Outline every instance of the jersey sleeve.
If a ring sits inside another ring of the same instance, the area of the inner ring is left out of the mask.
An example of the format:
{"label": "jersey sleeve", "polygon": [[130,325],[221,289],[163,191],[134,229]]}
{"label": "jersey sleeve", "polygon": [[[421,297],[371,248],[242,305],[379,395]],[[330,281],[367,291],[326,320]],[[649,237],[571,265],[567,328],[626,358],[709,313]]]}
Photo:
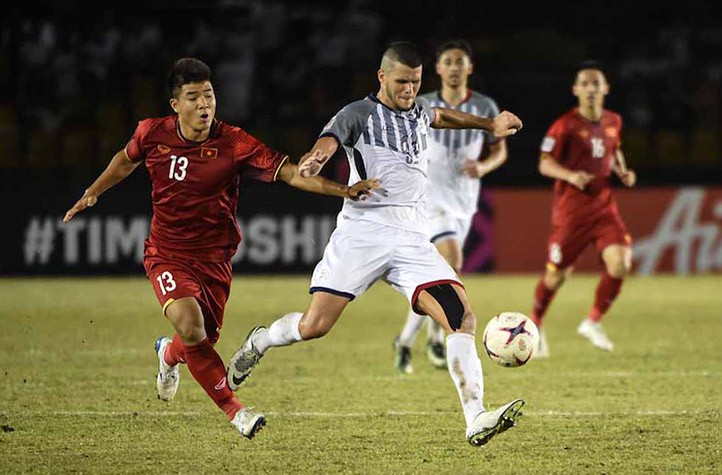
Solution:
{"label": "jersey sleeve", "polygon": [[366,104],[370,101],[359,101],[348,105],[343,108],[333,116],[320,133],[319,137],[334,137],[341,145],[348,146],[353,146],[363,132],[365,125],[371,110],[372,104]]}
{"label": "jersey sleeve", "polygon": [[131,138],[126,145],[125,150],[126,154],[132,163],[137,163],[145,159],[145,150],[144,143],[152,127],[153,123],[151,119],[146,119],[139,122]]}
{"label": "jersey sleeve", "polygon": [[429,101],[426,97],[417,97],[417,102],[421,108],[422,112],[426,114],[429,120],[429,124],[433,123],[435,118],[435,112]]}
{"label": "jersey sleeve", "polygon": [[555,121],[548,130],[543,139],[540,148],[540,152],[549,154],[558,161],[562,159],[562,152],[564,148],[564,143],[566,135],[566,124],[561,118],[560,120]]}
{"label": "jersey sleeve", "polygon": [[271,182],[276,180],[279,171],[284,162],[288,159],[288,156],[274,150],[264,144],[260,140],[240,129],[237,129],[234,150],[234,159],[241,172],[243,177],[265,182]]}

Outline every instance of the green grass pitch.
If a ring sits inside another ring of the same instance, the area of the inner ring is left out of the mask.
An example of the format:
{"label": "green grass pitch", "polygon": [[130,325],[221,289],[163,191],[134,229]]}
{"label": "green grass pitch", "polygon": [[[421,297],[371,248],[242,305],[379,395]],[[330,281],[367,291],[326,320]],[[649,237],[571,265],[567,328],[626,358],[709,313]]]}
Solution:
{"label": "green grass pitch", "polygon": [[[455,473],[576,473],[722,473],[722,277],[630,277],[604,325],[616,347],[614,353],[603,353],[575,334],[575,328],[591,303],[597,276],[576,274],[567,282],[550,308],[545,327],[552,357],[519,368],[500,368],[484,355],[479,335],[476,339],[485,376],[485,403],[490,408],[522,396],[528,403],[519,425],[477,450],[466,443],[460,403],[447,371],[431,369],[424,356],[425,329],[414,346],[414,375],[400,376],[394,373],[392,342],[403,324],[408,304],[383,282],[353,302],[332,332],[321,340],[271,350],[238,394],[242,401],[265,411],[269,422],[252,442],[241,438],[183,367],[179,393],[171,404],[157,400],[155,390],[156,357],[152,347],[157,336],[172,333],[169,323],[162,317],[149,282],[142,278],[40,278],[0,279],[0,473]],[[235,277],[218,351],[226,361],[254,324],[268,324],[282,314],[306,308],[308,277]],[[465,284],[481,330],[492,315],[505,310],[529,311],[537,276],[465,276]]]}

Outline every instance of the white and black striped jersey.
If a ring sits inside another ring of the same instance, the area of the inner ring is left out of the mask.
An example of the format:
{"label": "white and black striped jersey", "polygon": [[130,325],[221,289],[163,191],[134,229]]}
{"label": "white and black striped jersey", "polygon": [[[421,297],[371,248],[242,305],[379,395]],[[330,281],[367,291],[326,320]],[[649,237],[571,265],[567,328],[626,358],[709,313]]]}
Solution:
{"label": "white and black striped jersey", "polygon": [[376,222],[417,232],[426,233],[424,218],[427,187],[428,150],[430,126],[434,119],[434,112],[426,99],[418,98],[409,111],[396,111],[380,102],[374,93],[365,98],[347,105],[338,112],[324,128],[320,136],[333,136],[342,146],[347,156],[350,167],[349,184],[368,178],[378,178],[385,193],[374,193],[364,201],[345,200],[340,215],[350,218]]}
{"label": "white and black striped jersey", "polygon": [[[429,208],[442,209],[453,216],[466,217],[476,213],[481,180],[467,177],[460,172],[466,160],[478,160],[485,143],[493,143],[497,140],[492,133],[475,129],[432,129],[429,136],[428,157],[428,175],[429,183],[428,198]],[[495,101],[489,97],[475,91],[470,91],[466,99],[456,107],[452,107],[443,100],[439,91],[419,96],[429,101],[430,107],[449,108],[483,117],[492,118],[499,114],[499,109]]]}

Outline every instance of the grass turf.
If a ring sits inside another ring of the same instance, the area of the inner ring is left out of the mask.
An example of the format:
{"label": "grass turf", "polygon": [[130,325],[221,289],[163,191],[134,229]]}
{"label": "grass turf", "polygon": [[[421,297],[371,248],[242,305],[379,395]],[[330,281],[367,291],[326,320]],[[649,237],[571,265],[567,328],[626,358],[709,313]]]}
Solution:
{"label": "grass turf", "polygon": [[[447,372],[431,368],[424,357],[425,329],[414,346],[414,375],[401,376],[394,373],[392,341],[403,325],[407,307],[404,298],[380,282],[350,305],[336,327],[324,339],[270,351],[238,394],[243,402],[266,411],[269,423],[252,442],[241,439],[183,366],[179,394],[171,404],[155,399],[155,337],[171,333],[147,280],[140,278],[37,278],[0,280],[0,473],[523,473],[722,473],[722,350],[722,297],[719,277],[630,277],[604,324],[616,347],[613,353],[600,352],[576,334],[574,329],[591,304],[597,276],[576,274],[565,285],[550,308],[545,327],[552,357],[512,369],[497,367],[479,349],[485,376],[485,402],[490,408],[522,396],[528,404],[519,425],[477,450],[466,443],[458,396]],[[218,351],[227,360],[254,324],[268,324],[283,313],[303,310],[308,302],[308,277],[235,277]],[[505,310],[529,312],[536,276],[467,276],[464,280],[481,329],[493,314]]]}

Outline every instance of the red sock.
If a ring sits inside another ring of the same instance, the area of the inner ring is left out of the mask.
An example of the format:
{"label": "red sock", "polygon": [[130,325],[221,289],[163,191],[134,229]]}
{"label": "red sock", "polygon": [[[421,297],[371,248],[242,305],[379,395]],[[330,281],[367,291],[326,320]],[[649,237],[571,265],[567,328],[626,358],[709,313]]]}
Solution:
{"label": "red sock", "polygon": [[535,290],[535,298],[531,318],[534,323],[541,328],[542,320],[548,308],[556,293],[556,291],[548,288],[545,284],[542,277],[538,283]]}
{"label": "red sock", "polygon": [[622,278],[617,278],[610,276],[606,271],[604,271],[596,289],[595,300],[594,305],[589,313],[588,318],[593,321],[599,321],[608,310],[620,292],[623,280]]}
{"label": "red sock", "polygon": [[237,412],[244,407],[235,397],[232,391],[228,388],[226,380],[226,369],[221,359],[207,338],[197,345],[184,347],[186,363],[190,372],[220,409],[224,411],[231,420]]}
{"label": "red sock", "polygon": [[184,354],[185,350],[183,349],[185,348],[178,334],[176,333],[173,338],[172,342],[166,348],[164,356],[165,363],[169,365],[169,366],[173,366],[179,363],[185,363]]}

